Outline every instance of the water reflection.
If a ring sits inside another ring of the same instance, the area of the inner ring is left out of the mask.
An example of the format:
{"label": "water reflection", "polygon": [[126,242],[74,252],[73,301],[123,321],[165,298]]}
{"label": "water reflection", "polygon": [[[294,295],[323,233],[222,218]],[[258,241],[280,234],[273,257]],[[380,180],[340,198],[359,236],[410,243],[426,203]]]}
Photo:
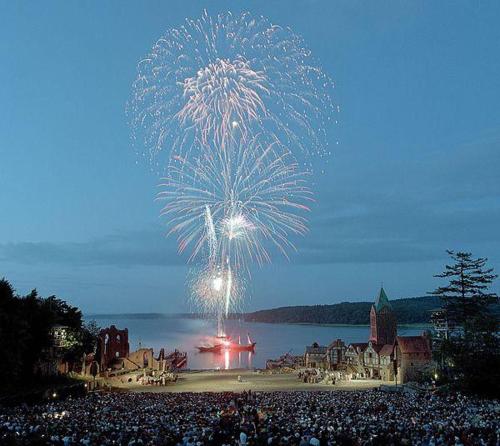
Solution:
{"label": "water reflection", "polygon": [[203,353],[197,352],[189,355],[188,362],[188,367],[193,368],[193,364],[203,364],[203,368],[206,368],[219,370],[224,369],[224,370],[244,368],[248,369],[253,367],[252,360],[254,354],[251,352],[236,352],[228,350],[225,350],[218,353],[207,352]]}

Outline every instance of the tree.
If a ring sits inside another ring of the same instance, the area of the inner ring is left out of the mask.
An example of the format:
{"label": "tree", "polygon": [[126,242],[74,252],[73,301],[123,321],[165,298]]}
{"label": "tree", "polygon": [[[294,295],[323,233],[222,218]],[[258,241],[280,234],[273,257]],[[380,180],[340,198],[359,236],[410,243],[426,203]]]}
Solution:
{"label": "tree", "polygon": [[53,295],[43,300],[43,306],[48,308],[52,318],[51,323],[54,324],[64,325],[72,329],[79,330],[82,326],[82,313],[78,308],[70,305],[66,302]]}
{"label": "tree", "polygon": [[84,324],[84,326],[82,330],[83,338],[82,342],[84,347],[85,353],[95,353],[97,348],[97,343],[101,328],[96,322],[95,319]]}
{"label": "tree", "polygon": [[438,353],[444,366],[450,373],[454,379],[458,381],[463,389],[473,392],[491,395],[500,393],[500,387],[495,375],[500,366],[500,339],[498,335],[499,323],[495,310],[498,305],[498,297],[495,293],[488,291],[490,286],[497,277],[492,268],[487,268],[487,258],[473,258],[471,253],[447,251],[453,261],[452,265],[446,265],[444,272],[434,277],[448,279],[448,284],[437,288],[432,294],[441,298],[443,304],[445,317],[449,320],[449,327],[455,327],[452,334],[440,343]]}
{"label": "tree", "polygon": [[454,262],[452,265],[446,265],[444,272],[434,277],[450,279],[448,285],[436,289],[432,294],[441,298],[444,302],[448,317],[456,323],[466,329],[465,323],[470,316],[485,315],[489,313],[490,305],[498,301],[498,296],[494,293],[489,293],[487,290],[497,275],[493,273],[493,268],[484,268],[487,262],[487,258],[481,258],[473,259],[471,253],[461,252],[456,253],[448,250],[447,252]]}
{"label": "tree", "polygon": [[89,353],[95,353],[97,348],[97,342],[100,328],[95,321],[91,321],[83,324],[78,328],[69,328],[67,331],[64,358],[71,362],[77,362],[85,355]]}
{"label": "tree", "polygon": [[28,348],[29,338],[29,327],[27,323],[23,318],[23,314],[21,309],[18,304],[19,300],[11,284],[5,279],[0,279],[0,356],[2,359],[2,364],[0,368],[0,387],[5,386],[10,386],[13,380],[20,376],[23,366],[24,358]]}
{"label": "tree", "polygon": [[57,352],[57,356],[73,361],[81,360],[85,353],[94,352],[96,347],[98,328],[95,323],[83,324],[81,311],[77,308],[54,296],[43,298],[34,290],[24,297],[18,296],[11,285],[7,280],[3,279],[0,282],[0,356],[3,362],[0,368],[0,389],[8,392],[16,387],[21,382],[33,383],[39,364],[54,360],[54,336],[53,329],[55,325],[63,325],[67,333],[65,342],[61,349]]}

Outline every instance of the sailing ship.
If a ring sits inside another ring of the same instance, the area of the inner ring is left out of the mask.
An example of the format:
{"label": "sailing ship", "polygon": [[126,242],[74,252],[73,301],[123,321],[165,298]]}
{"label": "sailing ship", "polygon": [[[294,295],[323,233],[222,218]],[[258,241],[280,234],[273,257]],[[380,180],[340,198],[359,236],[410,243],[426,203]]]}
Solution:
{"label": "sailing ship", "polygon": [[224,351],[231,351],[240,352],[244,351],[253,352],[255,351],[256,342],[252,341],[248,333],[247,336],[247,344],[241,344],[240,337],[237,343],[232,341],[230,337],[226,335],[218,336],[214,339],[216,339],[215,343],[211,345],[199,346],[197,348],[200,353],[220,353]]}

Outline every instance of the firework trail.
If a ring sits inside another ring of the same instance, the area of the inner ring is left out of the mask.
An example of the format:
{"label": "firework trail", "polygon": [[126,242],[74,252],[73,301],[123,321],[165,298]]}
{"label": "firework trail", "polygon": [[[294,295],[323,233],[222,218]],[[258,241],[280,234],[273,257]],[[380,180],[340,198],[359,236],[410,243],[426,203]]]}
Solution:
{"label": "firework trail", "polygon": [[215,227],[209,205],[205,203],[205,223],[207,243],[209,252],[209,264],[213,263],[216,252],[217,244],[217,237]]}
{"label": "firework trail", "polygon": [[191,282],[192,294],[205,310],[227,315],[244,291],[251,264],[270,262],[272,249],[285,254],[293,247],[290,235],[306,233],[307,227],[304,215],[313,195],[308,184],[314,158],[327,156],[326,127],[336,111],[331,98],[332,82],[315,63],[301,39],[289,29],[273,25],[263,17],[255,18],[246,13],[235,17],[229,13],[212,18],[205,12],[200,19],[186,21],[185,26],[167,31],[140,62],[128,109],[133,141],[146,148],[143,154],[163,176],[159,198],[165,202],[161,214],[166,217],[169,233],[177,237],[180,252],[190,251],[190,260],[198,259],[204,264]]}
{"label": "firework trail", "polygon": [[249,275],[249,265],[254,262],[261,264],[270,261],[269,247],[273,247],[287,256],[287,249],[294,249],[289,236],[293,234],[303,234],[307,229],[305,218],[302,214],[308,210],[308,204],[312,199],[312,194],[307,185],[307,173],[300,170],[297,164],[288,152],[279,153],[273,145],[262,147],[257,138],[252,141],[231,146],[223,152],[204,151],[204,157],[193,162],[185,159],[176,158],[169,168],[169,176],[163,179],[158,197],[166,203],[161,212],[169,226],[169,234],[177,234],[180,252],[190,248],[191,258],[208,258],[208,269],[201,272],[199,280],[194,281],[194,296],[207,311],[213,303],[216,315],[224,314],[227,318],[230,309],[244,293],[241,282],[234,288],[235,276]]}
{"label": "firework trail", "polygon": [[288,249],[294,249],[289,236],[293,234],[303,234],[307,231],[306,220],[302,214],[309,210],[308,203],[312,202],[312,193],[307,184],[308,173],[302,171],[289,153],[278,154],[273,146],[255,147],[260,142],[254,141],[232,147],[230,161],[225,157],[206,153],[204,157],[193,162],[178,157],[170,167],[168,176],[160,185],[159,199],[166,202],[161,212],[166,218],[170,233],[177,236],[180,253],[192,246],[190,259],[205,255],[203,248],[209,246],[208,256],[213,260],[220,254],[225,259],[229,254],[231,264],[244,268],[254,261],[261,264],[271,261],[268,246],[273,246],[286,256]]}

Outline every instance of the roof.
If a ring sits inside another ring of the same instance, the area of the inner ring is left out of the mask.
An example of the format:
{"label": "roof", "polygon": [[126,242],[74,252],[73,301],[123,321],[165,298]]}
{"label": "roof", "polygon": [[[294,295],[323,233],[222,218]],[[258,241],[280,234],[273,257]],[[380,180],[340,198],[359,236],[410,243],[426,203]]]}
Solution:
{"label": "roof", "polygon": [[306,349],[306,354],[326,354],[327,352],[327,347],[325,346],[317,346],[319,347],[311,346],[307,346]]}
{"label": "roof", "polygon": [[361,349],[359,350],[363,351],[367,348],[368,344],[369,343],[352,343],[348,345],[351,346],[355,349]]}
{"label": "roof", "polygon": [[386,307],[392,310],[392,307],[390,303],[383,287],[381,287],[379,294],[375,301],[375,308],[377,312],[378,312],[385,307]]}
{"label": "roof", "polygon": [[424,336],[397,336],[396,341],[402,353],[431,353],[430,347],[427,338]]}
{"label": "roof", "polygon": [[382,348],[383,348],[383,344],[377,344],[372,342],[368,344],[372,346],[370,347],[377,353],[379,353]]}
{"label": "roof", "polygon": [[390,356],[393,352],[393,345],[391,344],[384,344],[379,353],[380,356]]}

